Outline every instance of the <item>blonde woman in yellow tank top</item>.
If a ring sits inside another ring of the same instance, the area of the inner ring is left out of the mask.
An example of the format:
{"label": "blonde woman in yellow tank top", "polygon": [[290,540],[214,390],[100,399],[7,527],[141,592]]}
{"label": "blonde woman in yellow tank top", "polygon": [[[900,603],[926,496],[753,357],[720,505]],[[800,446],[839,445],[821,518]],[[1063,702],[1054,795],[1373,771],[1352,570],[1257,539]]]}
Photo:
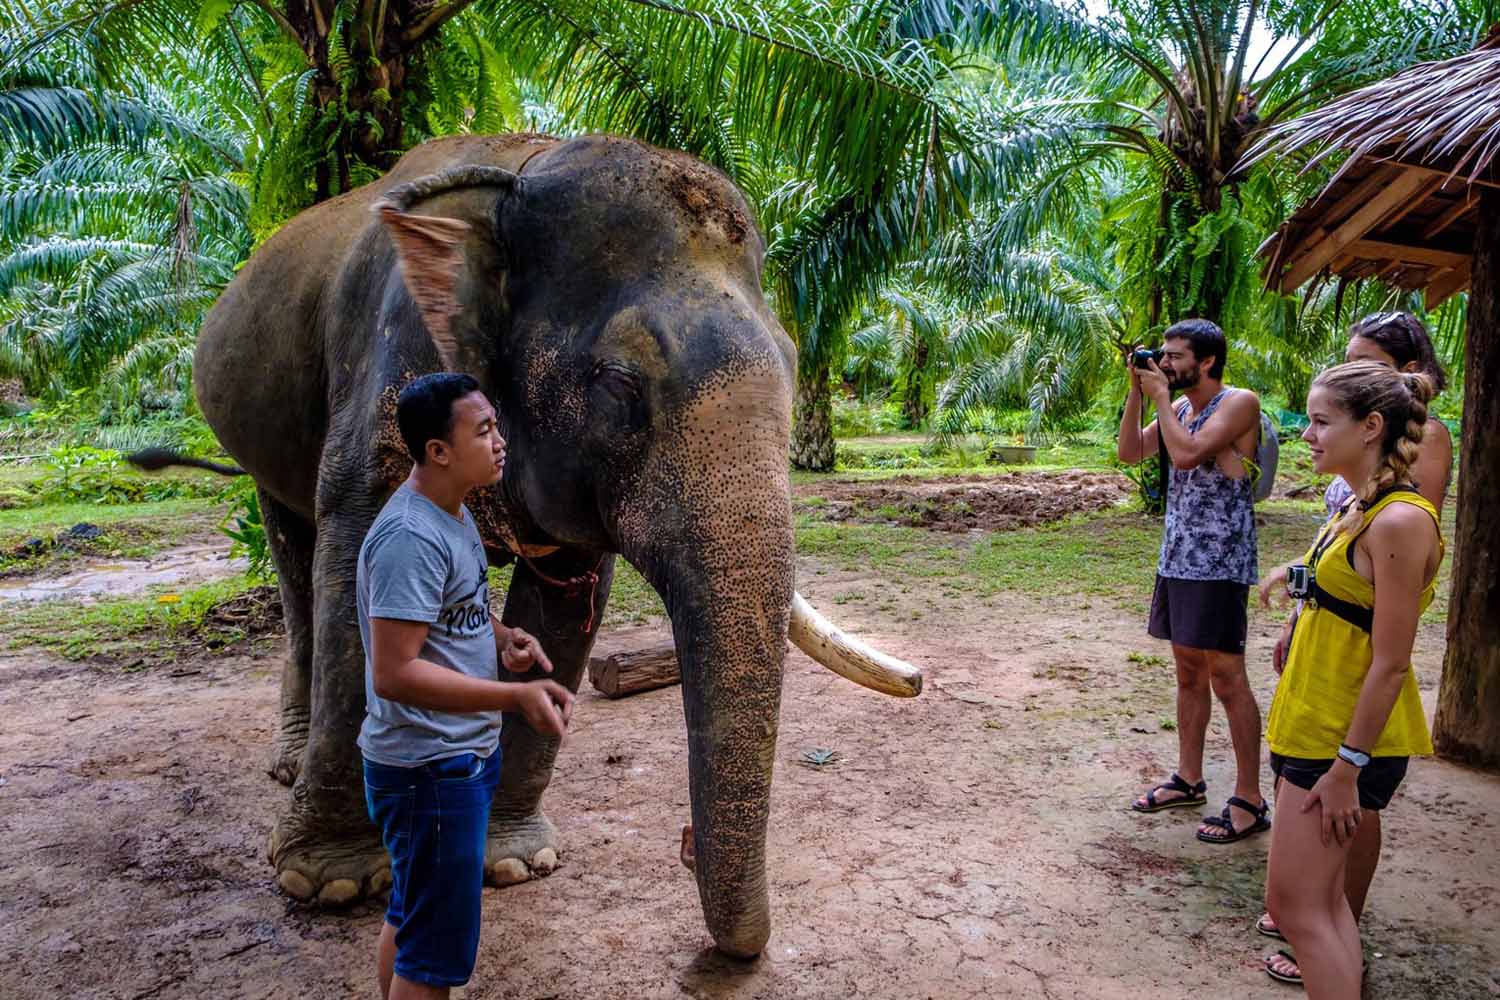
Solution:
{"label": "blonde woman in yellow tank top", "polygon": [[[1376,362],[1360,361],[1332,367],[1317,378],[1309,395],[1307,440],[1318,472],[1336,473],[1360,487],[1339,516],[1319,533],[1303,564],[1279,571],[1261,584],[1263,603],[1276,588],[1304,600],[1268,719],[1267,741],[1279,783],[1267,879],[1266,906],[1275,926],[1295,950],[1302,982],[1315,1000],[1358,1000],[1363,956],[1346,883],[1353,845],[1365,824],[1374,824],[1404,775],[1409,756],[1431,753],[1430,739],[1410,663],[1418,619],[1432,599],[1444,549],[1435,508],[1411,487],[1410,473],[1425,426],[1432,385],[1425,375],[1398,372]],[[1266,971],[1277,979],[1290,958],[1269,956]],[[1372,876],[1380,848],[1376,837],[1373,858],[1364,859]]]}

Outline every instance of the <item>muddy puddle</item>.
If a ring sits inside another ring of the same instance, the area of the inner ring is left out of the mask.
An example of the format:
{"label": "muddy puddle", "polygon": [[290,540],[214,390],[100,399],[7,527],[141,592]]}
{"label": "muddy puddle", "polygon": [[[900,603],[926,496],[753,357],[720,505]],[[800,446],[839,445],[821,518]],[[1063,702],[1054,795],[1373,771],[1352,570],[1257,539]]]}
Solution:
{"label": "muddy puddle", "polygon": [[168,550],[148,559],[88,558],[66,573],[45,578],[29,577],[0,581],[0,602],[31,602],[52,600],[91,601],[140,593],[153,587],[197,584],[234,575],[246,569],[245,559],[228,559],[224,544],[197,544]]}

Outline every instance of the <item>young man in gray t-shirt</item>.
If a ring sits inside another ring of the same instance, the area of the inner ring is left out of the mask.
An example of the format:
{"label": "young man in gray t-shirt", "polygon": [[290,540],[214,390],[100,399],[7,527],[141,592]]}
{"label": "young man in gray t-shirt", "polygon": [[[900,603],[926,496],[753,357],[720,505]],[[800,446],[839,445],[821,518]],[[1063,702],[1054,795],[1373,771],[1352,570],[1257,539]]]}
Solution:
{"label": "young man in gray t-shirt", "polygon": [[499,733],[503,711],[520,712],[538,733],[561,737],[572,714],[573,694],[554,681],[502,682],[497,666],[518,673],[552,666],[537,641],[521,629],[502,626],[489,610],[486,561],[482,540],[462,499],[472,490],[498,481],[505,454],[491,405],[470,375],[439,373],[416,379],[403,390],[396,405],[400,433],[417,464],[377,517],[360,548],[356,582],[359,625],[366,654],[367,713],[358,740],[363,755],[367,804],[392,860],[392,890],[376,953],[383,998],[444,998],[471,976],[477,951],[488,814],[500,773]]}

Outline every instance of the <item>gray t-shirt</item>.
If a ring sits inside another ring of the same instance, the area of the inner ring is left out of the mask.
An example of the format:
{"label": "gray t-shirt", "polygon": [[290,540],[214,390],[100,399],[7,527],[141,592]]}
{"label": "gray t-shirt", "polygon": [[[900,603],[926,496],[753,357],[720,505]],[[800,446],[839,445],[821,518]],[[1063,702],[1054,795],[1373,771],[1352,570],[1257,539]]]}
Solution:
{"label": "gray t-shirt", "polygon": [[380,512],[362,544],[357,565],[357,602],[359,625],[365,652],[366,715],[357,742],[365,757],[382,765],[408,767],[465,753],[487,757],[497,748],[502,712],[452,713],[415,707],[378,697],[374,688],[371,649],[371,617],[428,623],[430,627],[419,657],[471,676],[497,680],[497,653],[488,604],[487,563],[481,538],[467,509],[461,507],[461,521],[406,484],[401,485]]}

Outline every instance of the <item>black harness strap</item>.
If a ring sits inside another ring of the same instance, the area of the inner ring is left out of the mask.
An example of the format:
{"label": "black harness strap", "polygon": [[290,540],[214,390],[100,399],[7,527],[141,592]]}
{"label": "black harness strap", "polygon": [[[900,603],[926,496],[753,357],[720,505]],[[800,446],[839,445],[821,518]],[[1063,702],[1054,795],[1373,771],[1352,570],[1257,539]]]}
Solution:
{"label": "black harness strap", "polygon": [[[1367,633],[1373,631],[1373,608],[1367,608],[1342,599],[1330,594],[1317,583],[1316,568],[1321,561],[1322,555],[1337,533],[1330,522],[1325,539],[1320,539],[1310,564],[1314,569],[1310,590],[1309,600],[1313,608],[1322,608]],[[1380,492],[1366,507],[1372,507],[1390,495],[1403,492],[1419,493],[1411,486],[1397,485]],[[1350,541],[1347,551],[1350,567],[1354,566],[1354,544],[1369,526],[1367,522],[1361,526],[1358,533]],[[1348,502],[1359,502],[1353,498]]]}

